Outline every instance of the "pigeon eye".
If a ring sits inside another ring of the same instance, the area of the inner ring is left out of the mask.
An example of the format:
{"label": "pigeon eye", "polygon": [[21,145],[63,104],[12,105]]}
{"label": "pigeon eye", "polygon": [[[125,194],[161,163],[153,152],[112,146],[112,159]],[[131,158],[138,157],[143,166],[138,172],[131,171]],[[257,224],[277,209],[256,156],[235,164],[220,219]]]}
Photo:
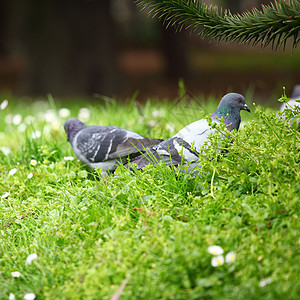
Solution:
{"label": "pigeon eye", "polygon": [[243,101],[240,99],[238,99],[238,102],[241,103]]}

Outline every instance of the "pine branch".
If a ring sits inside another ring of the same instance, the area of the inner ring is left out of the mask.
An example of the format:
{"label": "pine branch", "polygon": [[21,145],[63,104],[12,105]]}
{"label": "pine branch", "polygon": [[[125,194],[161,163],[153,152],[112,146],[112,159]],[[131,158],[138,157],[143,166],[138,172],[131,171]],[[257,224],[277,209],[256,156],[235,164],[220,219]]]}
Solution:
{"label": "pine branch", "polygon": [[150,12],[149,14],[163,20],[166,26],[175,26],[177,30],[190,29],[203,37],[214,38],[219,42],[224,41],[235,41],[242,44],[255,45],[260,43],[262,48],[271,44],[272,48],[277,49],[281,47],[285,48],[288,39],[292,39],[292,47],[296,48],[299,42],[300,38],[299,32],[300,28],[300,2],[297,0],[290,0],[289,3],[282,0],[275,1],[275,4],[263,5],[261,10],[254,9],[240,14],[233,14],[228,10],[224,11],[215,6],[207,6],[198,0],[137,0],[137,5],[142,9],[149,8]]}

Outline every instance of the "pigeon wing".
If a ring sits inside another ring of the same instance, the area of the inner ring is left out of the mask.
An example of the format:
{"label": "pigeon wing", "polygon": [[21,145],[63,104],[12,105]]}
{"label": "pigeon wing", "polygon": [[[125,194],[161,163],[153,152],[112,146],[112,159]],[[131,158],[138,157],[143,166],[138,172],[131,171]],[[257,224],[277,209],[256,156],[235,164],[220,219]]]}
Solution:
{"label": "pigeon wing", "polygon": [[108,156],[108,159],[116,159],[129,156],[137,155],[150,149],[157,145],[164,140],[160,139],[154,139],[142,138],[138,139],[130,137],[129,138],[125,140],[116,147],[116,149],[112,149]]}
{"label": "pigeon wing", "polygon": [[73,141],[73,148],[76,155],[77,152],[79,160],[86,161],[93,163],[102,162],[108,159],[110,152],[115,152],[118,145],[122,143],[126,140],[127,135],[127,131],[118,127],[112,126],[90,126],[80,131]]}

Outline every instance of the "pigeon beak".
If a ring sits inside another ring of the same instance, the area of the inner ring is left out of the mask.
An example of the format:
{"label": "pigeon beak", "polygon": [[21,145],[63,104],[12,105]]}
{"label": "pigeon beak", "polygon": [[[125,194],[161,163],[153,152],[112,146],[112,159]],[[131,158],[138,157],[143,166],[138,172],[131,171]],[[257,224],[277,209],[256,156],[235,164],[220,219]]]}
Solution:
{"label": "pigeon beak", "polygon": [[243,110],[245,110],[249,112],[251,112],[249,108],[245,103],[243,106]]}

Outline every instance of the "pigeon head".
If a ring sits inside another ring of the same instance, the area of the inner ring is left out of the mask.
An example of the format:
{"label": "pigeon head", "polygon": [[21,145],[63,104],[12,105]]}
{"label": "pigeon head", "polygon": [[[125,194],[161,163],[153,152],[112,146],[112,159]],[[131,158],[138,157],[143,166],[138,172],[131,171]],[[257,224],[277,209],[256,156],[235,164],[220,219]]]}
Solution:
{"label": "pigeon head", "polygon": [[67,120],[66,121],[64,124],[64,128],[67,135],[67,139],[71,144],[75,136],[79,131],[87,126],[79,120],[75,118],[71,118]]}
{"label": "pigeon head", "polygon": [[240,111],[243,110],[250,112],[250,110],[246,104],[245,101],[244,97],[240,94],[236,93],[228,93],[222,98],[216,110],[212,115],[212,118],[219,119],[219,118],[223,118],[228,130],[230,131],[234,129],[239,129],[240,121],[241,123]]}
{"label": "pigeon head", "polygon": [[228,93],[222,98],[218,107],[224,107],[228,106],[232,108],[234,110],[245,110],[249,112],[250,112],[250,110],[246,104],[244,97],[240,94],[236,93]]}

